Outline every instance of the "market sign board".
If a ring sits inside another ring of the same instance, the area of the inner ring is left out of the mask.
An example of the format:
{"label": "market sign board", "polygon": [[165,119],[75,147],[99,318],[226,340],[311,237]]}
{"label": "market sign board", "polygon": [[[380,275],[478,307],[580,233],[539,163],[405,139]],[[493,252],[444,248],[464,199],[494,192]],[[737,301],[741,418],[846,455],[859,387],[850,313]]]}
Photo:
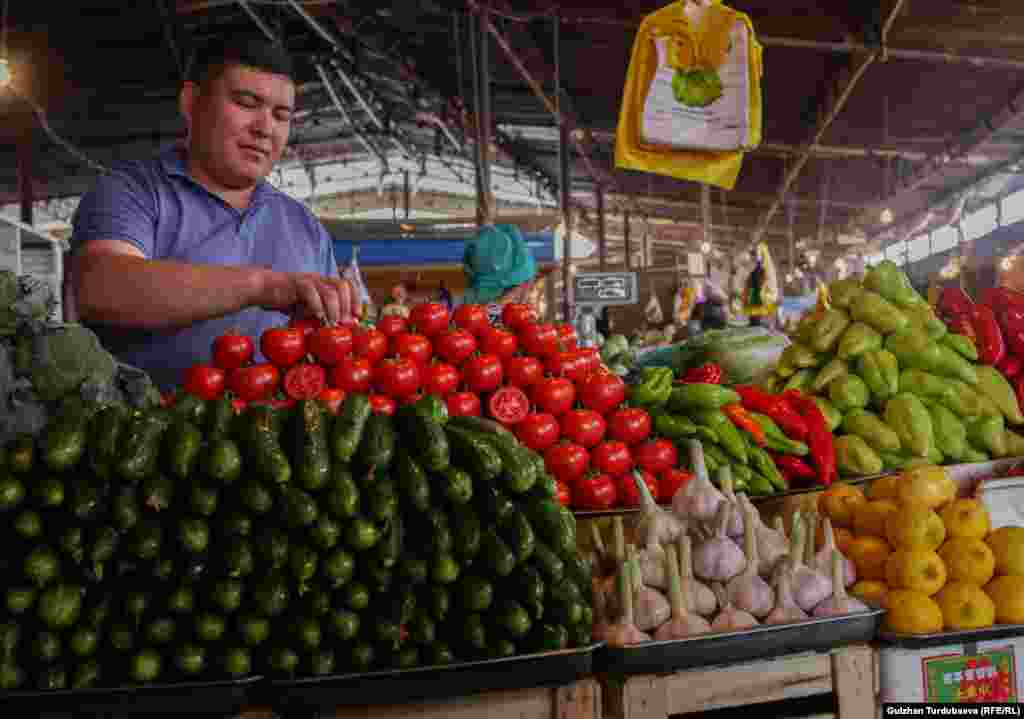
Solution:
{"label": "market sign board", "polygon": [[575,305],[609,306],[617,306],[637,304],[639,300],[637,272],[589,272],[576,274],[573,279],[573,300]]}

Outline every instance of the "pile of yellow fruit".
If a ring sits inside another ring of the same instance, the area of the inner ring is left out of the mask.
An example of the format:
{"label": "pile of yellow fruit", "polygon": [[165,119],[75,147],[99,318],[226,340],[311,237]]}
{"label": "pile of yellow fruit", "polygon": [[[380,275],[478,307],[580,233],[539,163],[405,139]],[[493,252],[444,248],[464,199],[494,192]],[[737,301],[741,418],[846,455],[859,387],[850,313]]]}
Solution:
{"label": "pile of yellow fruit", "polygon": [[849,591],[861,600],[886,609],[885,630],[896,633],[923,634],[984,628],[996,624],[1024,624],[1024,527],[1003,527],[992,531],[988,512],[980,500],[957,497],[957,487],[942,467],[926,466],[878,479],[871,484],[867,496],[856,486],[836,484],[819,497],[819,512],[830,518],[837,548],[856,565],[857,581]]}

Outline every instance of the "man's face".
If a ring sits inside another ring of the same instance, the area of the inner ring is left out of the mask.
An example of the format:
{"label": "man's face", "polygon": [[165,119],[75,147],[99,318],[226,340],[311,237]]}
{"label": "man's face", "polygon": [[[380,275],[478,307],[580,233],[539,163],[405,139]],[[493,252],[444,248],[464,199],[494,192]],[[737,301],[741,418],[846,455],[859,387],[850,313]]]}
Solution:
{"label": "man's face", "polygon": [[215,181],[231,189],[246,189],[267,176],[286,148],[295,101],[295,85],[285,76],[237,65],[230,65],[201,85],[187,87],[183,107],[190,130],[190,151],[196,154],[205,172]]}

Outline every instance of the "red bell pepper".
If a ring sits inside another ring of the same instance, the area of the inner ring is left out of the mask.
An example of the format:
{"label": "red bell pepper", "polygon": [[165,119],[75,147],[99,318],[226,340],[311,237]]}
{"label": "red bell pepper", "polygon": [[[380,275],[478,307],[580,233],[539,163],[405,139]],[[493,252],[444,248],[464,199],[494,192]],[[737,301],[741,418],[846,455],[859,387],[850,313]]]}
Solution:
{"label": "red bell pepper", "polygon": [[1013,384],[1018,401],[1021,406],[1024,406],[1024,396],[1024,374],[1020,374],[1014,381]]}
{"label": "red bell pepper", "polygon": [[795,408],[781,395],[772,395],[752,385],[743,385],[732,388],[740,395],[744,409],[766,415],[779,425],[788,438],[798,441],[803,441],[807,438],[808,432],[807,422]]}
{"label": "red bell pepper", "polygon": [[805,396],[794,390],[789,390],[782,394],[805,420],[808,429],[807,440],[811,458],[817,470],[818,482],[824,486],[830,486],[838,477],[836,458],[832,432],[822,412],[812,398]]}
{"label": "red bell pepper", "polygon": [[958,287],[946,287],[941,292],[937,308],[939,314],[951,318],[963,316],[970,316],[974,303],[962,288]]}
{"label": "red bell pepper", "polygon": [[684,375],[681,382],[685,384],[694,383],[721,384],[724,374],[722,369],[719,365],[712,363],[706,363],[698,367],[688,370]]}
{"label": "red bell pepper", "polygon": [[1005,356],[1006,346],[1000,326],[993,308],[986,304],[977,304],[974,309],[972,320],[976,336],[976,342],[980,362],[989,365],[995,365]]}
{"label": "red bell pepper", "polygon": [[1008,379],[1013,379],[1020,375],[1022,370],[1024,370],[1024,361],[1015,355],[1007,353],[1001,361],[995,367]]}
{"label": "red bell pepper", "polygon": [[1024,356],[1024,309],[1012,305],[1002,307],[999,316],[1003,339],[1009,354]]}
{"label": "red bell pepper", "polygon": [[1012,306],[1024,309],[1024,293],[1002,287],[988,288],[981,291],[978,304],[985,304],[994,308]]}

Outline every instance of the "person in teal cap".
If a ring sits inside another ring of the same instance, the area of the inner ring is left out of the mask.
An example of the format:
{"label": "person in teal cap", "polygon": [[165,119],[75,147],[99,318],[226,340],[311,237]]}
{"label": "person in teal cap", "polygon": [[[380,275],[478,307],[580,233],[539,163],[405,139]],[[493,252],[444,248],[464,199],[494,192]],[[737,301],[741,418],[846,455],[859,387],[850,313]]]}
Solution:
{"label": "person in teal cap", "polygon": [[467,242],[463,259],[464,271],[467,277],[467,287],[460,301],[464,304],[500,305],[505,303],[526,301],[530,291],[538,277],[537,264],[520,231],[515,226],[499,224],[483,226],[472,241]]}

